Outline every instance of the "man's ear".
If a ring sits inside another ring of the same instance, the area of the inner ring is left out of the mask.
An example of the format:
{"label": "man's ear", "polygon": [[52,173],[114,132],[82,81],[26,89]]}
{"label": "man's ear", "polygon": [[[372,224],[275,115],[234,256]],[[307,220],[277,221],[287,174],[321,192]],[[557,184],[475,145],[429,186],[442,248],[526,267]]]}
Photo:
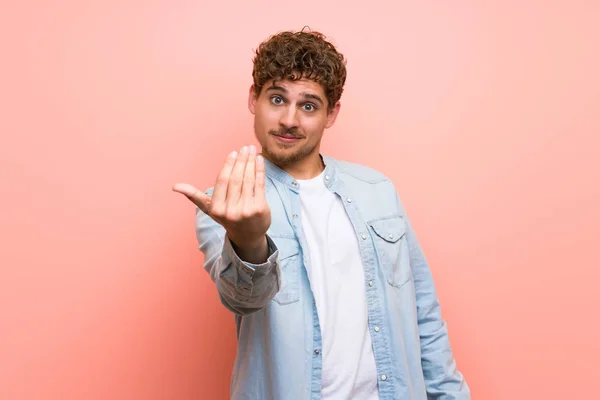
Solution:
{"label": "man's ear", "polygon": [[328,110],[327,120],[325,128],[327,129],[334,125],[336,119],[341,107],[341,105],[340,101],[337,101],[335,105],[332,109]]}
{"label": "man's ear", "polygon": [[258,99],[258,95],[255,90],[254,85],[251,85],[249,91],[248,103],[248,107],[251,113],[255,114],[256,103]]}

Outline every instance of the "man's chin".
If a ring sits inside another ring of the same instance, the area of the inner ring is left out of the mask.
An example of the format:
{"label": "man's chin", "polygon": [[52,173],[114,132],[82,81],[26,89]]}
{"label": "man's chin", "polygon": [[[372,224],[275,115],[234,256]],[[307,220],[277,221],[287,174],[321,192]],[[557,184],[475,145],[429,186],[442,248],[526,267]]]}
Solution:
{"label": "man's chin", "polygon": [[298,153],[295,151],[293,152],[277,149],[275,151],[271,151],[271,149],[263,148],[263,155],[273,163],[279,166],[291,164],[298,161]]}

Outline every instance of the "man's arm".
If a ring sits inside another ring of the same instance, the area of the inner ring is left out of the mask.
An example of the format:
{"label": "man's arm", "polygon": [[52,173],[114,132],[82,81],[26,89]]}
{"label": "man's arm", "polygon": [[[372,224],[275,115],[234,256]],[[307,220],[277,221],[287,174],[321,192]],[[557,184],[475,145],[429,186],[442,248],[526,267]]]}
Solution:
{"label": "man's arm", "polygon": [[[228,237],[224,228],[213,220],[197,207],[196,232],[199,248],[204,255],[204,267],[216,285],[222,303],[231,311],[240,315],[246,315],[259,310],[266,306],[279,290],[280,286],[279,251],[272,240],[266,235],[265,249],[258,249],[255,257],[247,251],[235,247]],[[254,263],[246,261],[252,258],[257,258]],[[208,194],[213,194],[211,189]]]}
{"label": "man's arm", "polygon": [[446,323],[442,318],[440,306],[431,272],[420,245],[408,218],[398,197],[400,208],[404,214],[407,227],[406,232],[409,250],[412,274],[416,295],[417,312],[421,349],[421,359],[427,394],[429,400],[471,400],[470,391],[463,375],[458,371],[449,340]]}
{"label": "man's arm", "polygon": [[243,147],[239,153],[235,152],[230,153],[216,180],[215,186],[205,193],[190,184],[180,183],[174,185],[173,190],[182,194],[197,206],[196,229],[199,247],[205,256],[205,268],[216,283],[222,301],[229,309],[238,314],[243,315],[259,310],[267,304],[279,290],[280,284],[278,261],[279,255],[275,245],[266,233],[271,223],[270,209],[265,197],[265,166],[263,157],[256,154],[256,149],[253,145]]}

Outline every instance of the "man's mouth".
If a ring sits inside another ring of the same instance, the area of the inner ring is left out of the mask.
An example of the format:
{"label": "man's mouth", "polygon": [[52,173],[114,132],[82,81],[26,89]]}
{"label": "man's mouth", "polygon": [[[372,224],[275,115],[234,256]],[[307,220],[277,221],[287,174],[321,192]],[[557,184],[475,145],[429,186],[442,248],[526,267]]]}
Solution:
{"label": "man's mouth", "polygon": [[276,133],[274,135],[278,141],[286,143],[291,143],[296,141],[302,137],[296,136],[297,135],[287,133],[283,134]]}
{"label": "man's mouth", "polygon": [[272,134],[275,137],[277,141],[284,143],[292,143],[302,138],[303,137],[296,132],[294,132],[289,130],[285,130],[281,129],[282,130],[273,130],[268,133]]}

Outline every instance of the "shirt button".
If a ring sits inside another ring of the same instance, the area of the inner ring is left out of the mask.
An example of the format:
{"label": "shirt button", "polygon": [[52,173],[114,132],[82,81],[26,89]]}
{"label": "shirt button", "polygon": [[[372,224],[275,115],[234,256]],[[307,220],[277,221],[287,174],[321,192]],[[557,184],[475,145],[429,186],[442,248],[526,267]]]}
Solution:
{"label": "shirt button", "polygon": [[295,181],[293,181],[292,184],[293,186],[297,186],[297,182]]}
{"label": "shirt button", "polygon": [[328,181],[330,178],[327,174],[325,177],[325,181],[326,179]]}
{"label": "shirt button", "polygon": [[387,376],[386,375],[382,375],[381,378],[382,381],[386,381],[387,380]]}
{"label": "shirt button", "polygon": [[380,328],[376,326],[374,329],[374,330],[377,334],[380,330]]}
{"label": "shirt button", "polygon": [[348,203],[351,203],[352,201],[352,199],[348,197],[347,200]]}
{"label": "shirt button", "polygon": [[366,234],[363,233],[361,236],[363,240],[366,240],[367,238]]}
{"label": "shirt button", "polygon": [[370,286],[368,287],[372,287],[373,285],[373,281],[369,281],[368,285]]}
{"label": "shirt button", "polygon": [[294,219],[298,218],[298,215],[297,214],[293,214],[292,216]]}
{"label": "shirt button", "polygon": [[314,352],[315,355],[319,355],[320,353],[321,352],[317,349],[315,349]]}
{"label": "shirt button", "polygon": [[391,239],[395,238],[393,237],[395,236],[391,233],[387,236]]}

